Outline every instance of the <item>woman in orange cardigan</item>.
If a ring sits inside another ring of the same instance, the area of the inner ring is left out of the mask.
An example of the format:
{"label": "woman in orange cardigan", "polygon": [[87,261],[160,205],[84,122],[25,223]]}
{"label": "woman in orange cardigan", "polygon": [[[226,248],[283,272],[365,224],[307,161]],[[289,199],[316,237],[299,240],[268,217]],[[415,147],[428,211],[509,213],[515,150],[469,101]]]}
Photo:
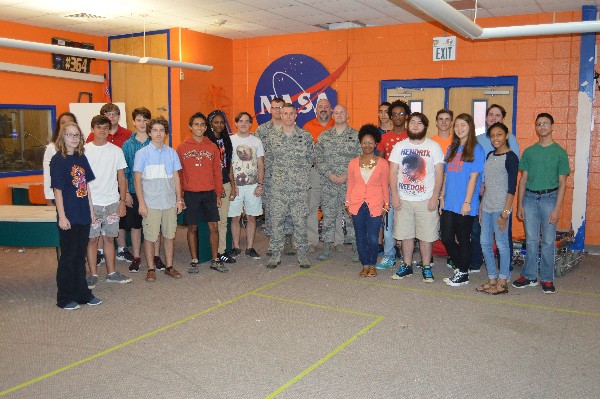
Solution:
{"label": "woman in orange cardigan", "polygon": [[361,127],[358,137],[363,154],[351,160],[348,166],[348,180],[345,206],[347,211],[352,217],[355,229],[356,243],[360,261],[363,267],[359,274],[360,277],[376,277],[377,273],[375,266],[379,249],[378,240],[382,219],[390,209],[388,201],[390,197],[389,190],[389,163],[383,158],[378,157],[374,152],[377,145],[381,140],[381,135],[378,128],[370,123]]}

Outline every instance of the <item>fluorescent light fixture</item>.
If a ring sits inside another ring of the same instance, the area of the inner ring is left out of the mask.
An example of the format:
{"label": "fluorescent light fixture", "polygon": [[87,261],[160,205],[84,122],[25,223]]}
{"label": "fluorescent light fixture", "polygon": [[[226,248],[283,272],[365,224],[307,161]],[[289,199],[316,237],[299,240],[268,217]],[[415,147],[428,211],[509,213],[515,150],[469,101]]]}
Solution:
{"label": "fluorescent light fixture", "polygon": [[366,26],[366,24],[359,21],[345,21],[343,22],[336,22],[332,23],[318,24],[314,25],[314,26],[327,30],[339,30],[364,27]]}

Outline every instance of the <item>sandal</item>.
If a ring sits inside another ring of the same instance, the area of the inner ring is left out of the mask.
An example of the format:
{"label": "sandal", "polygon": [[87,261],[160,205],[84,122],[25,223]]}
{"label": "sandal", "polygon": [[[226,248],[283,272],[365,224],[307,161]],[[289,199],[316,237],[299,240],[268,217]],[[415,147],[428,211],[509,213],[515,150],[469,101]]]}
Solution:
{"label": "sandal", "polygon": [[485,292],[492,295],[497,295],[504,294],[508,293],[508,285],[506,284],[498,284],[494,286],[494,287],[487,290]]}
{"label": "sandal", "polygon": [[376,267],[374,266],[370,266],[368,270],[367,278],[368,277],[376,277],[377,275]]}
{"label": "sandal", "polygon": [[476,291],[481,292],[486,292],[491,289],[495,287],[497,284],[497,282],[495,283],[492,282],[492,280],[487,280],[489,281],[475,288]]}
{"label": "sandal", "polygon": [[359,277],[364,278],[365,276],[366,278],[369,271],[369,267],[367,266],[365,266],[359,273]]}

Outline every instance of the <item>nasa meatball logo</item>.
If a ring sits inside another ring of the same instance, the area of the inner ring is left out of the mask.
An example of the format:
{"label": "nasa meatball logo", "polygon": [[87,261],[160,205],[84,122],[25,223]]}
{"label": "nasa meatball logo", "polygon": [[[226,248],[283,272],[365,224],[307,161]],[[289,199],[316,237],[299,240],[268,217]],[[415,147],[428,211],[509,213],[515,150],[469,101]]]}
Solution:
{"label": "nasa meatball logo", "polygon": [[337,92],[330,86],[342,74],[349,62],[349,58],[331,75],[322,64],[313,58],[302,54],[289,54],[274,60],[263,72],[257,84],[254,99],[254,108],[258,125],[271,120],[270,109],[270,102],[275,97],[283,98],[286,102],[294,104],[298,111],[296,122],[298,126],[302,126],[308,121],[316,117],[316,104],[319,99],[324,98],[328,99],[333,107],[337,104]]}

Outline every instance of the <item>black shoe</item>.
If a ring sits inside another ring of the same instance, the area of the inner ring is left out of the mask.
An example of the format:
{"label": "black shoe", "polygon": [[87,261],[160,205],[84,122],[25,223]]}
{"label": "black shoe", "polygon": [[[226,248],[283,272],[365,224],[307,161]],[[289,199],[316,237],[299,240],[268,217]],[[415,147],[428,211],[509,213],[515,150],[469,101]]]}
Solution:
{"label": "black shoe", "polygon": [[241,254],[241,252],[239,248],[232,248],[229,252],[230,256],[236,258],[237,256]]}
{"label": "black shoe", "polygon": [[254,259],[260,259],[260,255],[258,254],[254,248],[249,248],[245,250],[245,255]]}
{"label": "black shoe", "polygon": [[522,276],[519,277],[519,278],[513,281],[512,286],[516,288],[522,288],[530,286],[532,287],[538,285],[537,279],[531,280],[528,279]]}
{"label": "black shoe", "polygon": [[161,271],[166,269],[166,266],[161,259],[160,256],[154,256],[154,263],[156,270],[160,270]]}
{"label": "black shoe", "polygon": [[236,263],[236,259],[228,252],[224,252],[226,253],[220,254],[219,253],[218,258],[224,263],[233,264],[231,263]]}
{"label": "black shoe", "polygon": [[100,253],[98,250],[97,255],[97,266],[101,265],[101,264],[105,263],[105,257],[103,253]]}
{"label": "black shoe", "polygon": [[135,256],[129,267],[129,272],[134,273],[140,272],[139,271],[141,262],[141,258],[137,257],[136,259]]}
{"label": "black shoe", "polygon": [[469,283],[469,277],[468,273],[464,273],[457,269],[454,271],[454,275],[450,278],[446,280],[445,278],[444,282],[447,284],[445,285],[454,286],[460,286],[465,285]]}
{"label": "black shoe", "polygon": [[553,282],[541,282],[540,284],[544,293],[549,294],[555,293],[555,288],[553,284]]}
{"label": "black shoe", "polygon": [[116,255],[116,259],[120,261],[126,261],[130,262],[133,261],[134,257],[130,252],[126,246],[122,251],[118,251]]}

